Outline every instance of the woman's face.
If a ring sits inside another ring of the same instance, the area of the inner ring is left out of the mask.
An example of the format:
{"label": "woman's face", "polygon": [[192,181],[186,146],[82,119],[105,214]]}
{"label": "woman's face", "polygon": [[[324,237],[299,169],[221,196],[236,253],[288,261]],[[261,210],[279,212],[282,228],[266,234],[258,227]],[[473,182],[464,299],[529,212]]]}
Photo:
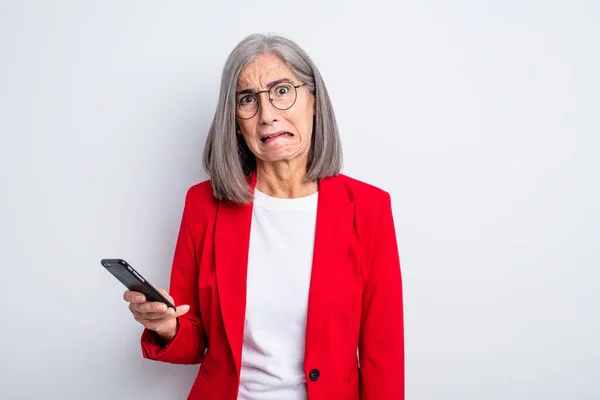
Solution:
{"label": "woman's face", "polygon": [[[269,92],[259,93],[259,107],[255,116],[249,119],[236,118],[240,131],[247,145],[258,161],[271,162],[301,160],[307,162],[311,141],[315,103],[315,99],[313,94],[309,92],[305,85],[296,89],[297,93],[296,101],[291,108],[284,110],[276,109],[269,100]],[[236,93],[249,89],[253,93],[270,89],[274,81],[286,80],[297,86],[303,83],[281,59],[273,55],[262,55],[242,69],[238,78]],[[249,93],[237,94],[237,100],[242,98]],[[271,136],[278,133],[284,133],[276,136]]]}

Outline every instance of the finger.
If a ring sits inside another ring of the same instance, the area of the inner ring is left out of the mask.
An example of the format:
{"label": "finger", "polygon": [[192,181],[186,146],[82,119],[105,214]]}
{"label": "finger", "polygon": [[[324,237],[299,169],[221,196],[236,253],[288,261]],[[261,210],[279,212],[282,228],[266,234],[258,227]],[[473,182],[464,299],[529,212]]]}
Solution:
{"label": "finger", "polygon": [[168,320],[173,319],[185,314],[189,311],[190,307],[189,305],[184,305],[177,307],[177,311],[176,311],[169,307],[166,311],[152,312],[139,312],[135,310],[135,307],[145,306],[143,305],[130,304],[130,309],[131,309],[135,319],[140,322],[150,320],[162,320],[161,323]]}
{"label": "finger", "polygon": [[176,318],[182,315],[183,315],[189,311],[190,307],[189,305],[181,305],[175,310],[169,307],[167,311],[165,312],[166,316],[169,316],[173,318]]}
{"label": "finger", "polygon": [[173,315],[174,317],[178,317],[183,315],[187,313],[189,311],[190,307],[189,305],[181,305],[176,308],[176,310],[170,309],[169,308],[169,313]]}
{"label": "finger", "polygon": [[152,312],[157,313],[165,313],[168,311],[168,307],[164,303],[160,302],[147,302],[140,304],[132,304],[134,310],[140,313],[148,313]]}
{"label": "finger", "polygon": [[128,290],[126,292],[125,290],[123,297],[125,301],[132,303],[142,303],[146,301],[145,297],[142,293],[134,291]]}
{"label": "finger", "polygon": [[164,288],[158,288],[160,289],[156,289],[168,300],[173,304],[174,304],[174,300]]}
{"label": "finger", "polygon": [[148,302],[140,304],[134,303],[129,303],[129,310],[134,314],[141,314],[152,313],[152,312],[156,313],[160,313],[164,314],[166,311],[164,311],[157,307],[152,307],[152,303],[151,302]]}
{"label": "finger", "polygon": [[164,314],[166,313],[142,313],[134,312],[134,319],[139,322],[147,321],[162,320],[163,322],[174,317],[168,316]]}

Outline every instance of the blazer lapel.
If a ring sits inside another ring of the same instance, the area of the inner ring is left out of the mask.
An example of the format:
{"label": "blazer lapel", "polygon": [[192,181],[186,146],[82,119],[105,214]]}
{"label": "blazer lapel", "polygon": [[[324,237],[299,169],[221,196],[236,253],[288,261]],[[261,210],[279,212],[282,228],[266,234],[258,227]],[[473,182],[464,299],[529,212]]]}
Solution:
{"label": "blazer lapel", "polygon": [[[241,366],[241,360],[246,303],[246,293],[248,258],[249,243],[253,203],[243,205],[227,202],[219,202],[216,220],[215,247],[215,263],[218,294],[225,330],[232,352],[236,369],[239,376]],[[254,173],[250,180],[250,186],[253,192],[256,180]]]}
{"label": "blazer lapel", "polygon": [[354,227],[354,204],[341,182],[339,177],[321,179],[319,186],[318,202],[313,259],[309,293],[305,350],[305,360],[309,358],[314,349],[319,349],[318,342],[319,335],[328,317],[332,300],[331,296],[335,295],[332,290],[332,283],[340,276],[336,273],[340,267],[340,261],[344,259],[348,248],[350,235]]}

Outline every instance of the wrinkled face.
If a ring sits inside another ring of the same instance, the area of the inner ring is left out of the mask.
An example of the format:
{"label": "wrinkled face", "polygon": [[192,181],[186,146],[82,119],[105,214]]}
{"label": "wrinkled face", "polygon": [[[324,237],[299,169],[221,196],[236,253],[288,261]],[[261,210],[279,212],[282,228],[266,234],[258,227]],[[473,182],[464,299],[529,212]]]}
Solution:
{"label": "wrinkled face", "polygon": [[[295,88],[289,90],[291,85],[299,85],[303,83],[279,57],[269,54],[260,56],[243,68],[239,75],[236,89],[237,97],[237,115],[236,120],[247,145],[258,161],[270,162],[299,160],[306,162],[310,148],[313,125],[313,120],[315,105],[314,95],[304,86],[295,89],[297,95],[294,105],[284,111],[277,108],[269,101],[270,92],[264,92],[257,95],[255,93],[273,88],[275,96],[271,95],[276,105],[286,105]],[[239,118],[249,114],[242,115],[238,106],[242,103],[245,110],[251,109],[258,102],[258,110],[252,118],[246,119]]]}

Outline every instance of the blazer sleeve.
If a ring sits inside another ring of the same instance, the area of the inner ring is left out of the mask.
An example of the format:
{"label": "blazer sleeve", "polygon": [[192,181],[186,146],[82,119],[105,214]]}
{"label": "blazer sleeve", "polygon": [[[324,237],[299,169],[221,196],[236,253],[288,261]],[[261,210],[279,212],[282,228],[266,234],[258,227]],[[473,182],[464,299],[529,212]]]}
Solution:
{"label": "blazer sleeve", "polygon": [[195,203],[192,200],[193,186],[187,193],[178,236],[175,249],[171,273],[170,290],[169,294],[173,297],[176,306],[187,304],[191,307],[188,312],[178,318],[177,332],[173,340],[164,346],[159,335],[145,328],[141,338],[142,353],[144,358],[178,364],[196,364],[201,362],[204,356],[206,347],[206,341],[200,314],[198,287],[199,270],[195,247],[194,227],[192,221],[199,221],[193,218],[193,207]]}
{"label": "blazer sleeve", "polygon": [[361,331],[359,345],[359,358],[361,390],[361,400],[401,400],[405,399],[404,342],[404,329],[402,283],[399,256],[389,192],[385,192],[372,251],[370,267],[365,283],[361,321]]}

